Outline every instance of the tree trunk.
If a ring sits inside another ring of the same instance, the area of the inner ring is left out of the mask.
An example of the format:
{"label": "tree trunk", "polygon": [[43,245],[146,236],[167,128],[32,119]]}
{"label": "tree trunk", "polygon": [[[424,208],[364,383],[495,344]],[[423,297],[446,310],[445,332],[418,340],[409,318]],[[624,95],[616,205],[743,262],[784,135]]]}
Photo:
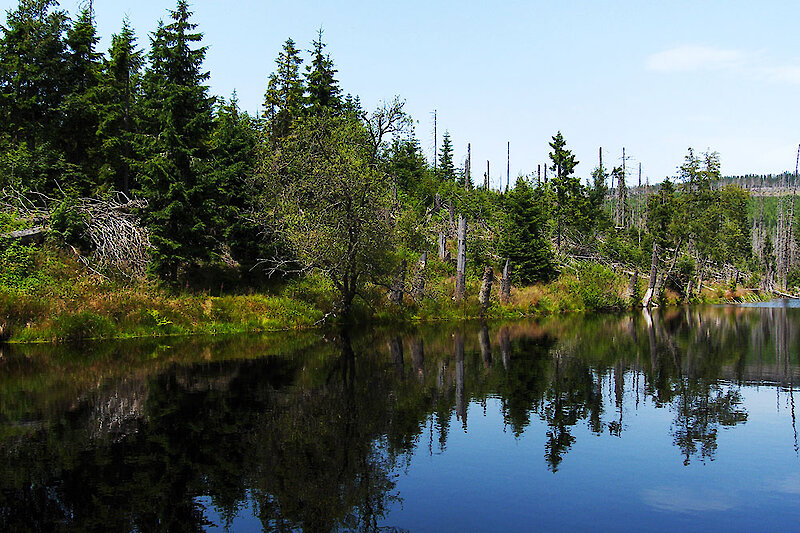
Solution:
{"label": "tree trunk", "polygon": [[440,231],[438,239],[438,249],[439,259],[443,261],[447,260],[446,236],[444,231]]}
{"label": "tree trunk", "polygon": [[424,296],[426,277],[427,255],[427,251],[423,252],[423,253],[418,261],[414,278],[412,284],[412,296],[415,301],[420,301]]}
{"label": "tree trunk", "polygon": [[487,266],[484,272],[479,296],[479,300],[481,305],[481,315],[484,315],[489,306],[490,302],[491,290],[494,278],[493,269]]}
{"label": "tree trunk", "polygon": [[651,269],[648,286],[643,299],[642,304],[643,307],[649,307],[653,299],[657,279],[658,269],[658,245],[654,243],[653,251]]}
{"label": "tree trunk", "polygon": [[397,271],[390,293],[389,298],[392,303],[396,305],[401,305],[403,300],[403,295],[405,291],[405,282],[407,263],[405,259],[403,259]]}
{"label": "tree trunk", "polygon": [[500,298],[502,303],[506,304],[510,300],[511,278],[511,274],[510,259],[506,259],[506,261],[503,270],[501,285],[501,293]]}
{"label": "tree trunk", "polygon": [[467,223],[463,216],[459,215],[458,246],[457,265],[456,282],[455,299],[458,301],[463,300],[465,293],[466,252],[466,241]]}
{"label": "tree trunk", "polygon": [[634,272],[629,282],[626,293],[626,298],[631,304],[635,303],[633,301],[635,294],[636,285],[638,280],[638,270],[634,270]]}

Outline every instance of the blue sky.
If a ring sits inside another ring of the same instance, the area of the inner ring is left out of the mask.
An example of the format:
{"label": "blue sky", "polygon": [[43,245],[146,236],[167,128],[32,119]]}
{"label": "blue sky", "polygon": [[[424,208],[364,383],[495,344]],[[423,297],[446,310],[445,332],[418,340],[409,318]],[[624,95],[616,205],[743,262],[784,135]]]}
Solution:
{"label": "blue sky", "polygon": [[[260,109],[267,80],[283,42],[290,37],[306,50],[321,26],[344,91],[359,95],[366,109],[397,95],[405,99],[423,147],[432,155],[433,137],[432,111],[437,109],[439,132],[450,131],[457,161],[463,161],[468,141],[472,145],[473,173],[477,179],[490,159],[493,187],[506,179],[506,143],[511,142],[511,176],[532,172],[546,160],[549,140],[559,129],[580,162],[576,173],[586,178],[597,163],[598,147],[603,146],[605,164],[620,164],[623,145],[628,156],[628,183],[636,183],[638,163],[652,183],[674,175],[689,147],[720,152],[723,174],[766,173],[794,169],[799,132],[800,60],[800,1],[573,1],[529,2],[509,0],[501,3],[416,1],[394,2],[286,2],[197,0],[191,3],[195,21],[209,49],[206,60],[212,94],[227,96],[235,89],[244,108],[253,113]],[[93,0],[103,51],[127,14],[145,49],[149,44],[148,34],[175,3],[149,0],[130,2]],[[62,0],[61,7],[76,15],[79,0]],[[16,7],[16,0],[0,0],[2,10]]]}

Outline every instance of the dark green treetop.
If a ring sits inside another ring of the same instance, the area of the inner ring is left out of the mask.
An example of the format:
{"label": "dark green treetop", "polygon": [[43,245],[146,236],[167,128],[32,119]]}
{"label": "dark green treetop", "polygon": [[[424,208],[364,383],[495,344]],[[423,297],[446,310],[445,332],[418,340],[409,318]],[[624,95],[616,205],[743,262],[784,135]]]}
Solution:
{"label": "dark green treetop", "polygon": [[342,107],[341,91],[336,76],[337,71],[329,55],[324,52],[326,45],[323,40],[323,31],[320,27],[317,39],[312,42],[311,61],[307,67],[305,77],[307,97],[306,99],[308,111],[312,114],[318,115],[324,112],[339,112]]}
{"label": "dark green treetop", "polygon": [[264,103],[267,133],[270,139],[274,142],[286,136],[289,132],[293,123],[301,116],[303,109],[304,86],[300,73],[300,68],[302,61],[292,39],[287,39],[275,62],[277,66],[276,71],[270,75]]}

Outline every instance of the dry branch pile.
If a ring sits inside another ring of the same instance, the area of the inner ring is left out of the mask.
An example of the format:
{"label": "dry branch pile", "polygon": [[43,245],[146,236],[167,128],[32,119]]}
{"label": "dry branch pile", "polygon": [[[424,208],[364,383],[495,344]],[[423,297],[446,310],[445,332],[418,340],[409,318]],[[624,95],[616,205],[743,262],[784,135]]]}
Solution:
{"label": "dry branch pile", "polygon": [[[101,198],[79,198],[72,200],[72,207],[85,223],[84,236],[89,243],[89,250],[81,251],[76,250],[81,260],[90,270],[97,272],[103,268],[111,268],[127,276],[133,277],[143,275],[149,262],[149,251],[151,247],[148,230],[143,226],[136,210],[146,207],[146,201],[142,199],[131,199],[120,191]],[[33,225],[40,225],[46,228],[54,209],[65,201],[68,197],[55,198],[36,192],[22,192],[14,190],[4,190],[0,195],[0,209],[27,220]]]}

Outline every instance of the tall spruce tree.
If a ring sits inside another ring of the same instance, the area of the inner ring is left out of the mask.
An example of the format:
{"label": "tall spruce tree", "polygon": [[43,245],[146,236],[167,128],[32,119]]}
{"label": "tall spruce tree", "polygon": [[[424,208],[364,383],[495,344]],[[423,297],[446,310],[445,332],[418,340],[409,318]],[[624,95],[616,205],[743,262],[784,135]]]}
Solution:
{"label": "tall spruce tree", "polygon": [[317,39],[312,42],[311,61],[306,68],[305,82],[307,95],[307,108],[309,113],[318,116],[324,113],[336,113],[341,110],[343,105],[341,93],[336,76],[337,71],[329,55],[324,52],[326,45],[323,40],[323,31],[320,27]]}
{"label": "tall spruce tree", "polygon": [[103,186],[98,180],[99,160],[99,144],[97,138],[97,132],[99,124],[99,89],[102,67],[102,54],[98,53],[95,48],[99,40],[89,8],[84,8],[80,13],[77,19],[68,31],[66,41],[69,50],[66,57],[67,79],[67,92],[61,107],[62,119],[59,140],[67,165],[68,174],[65,178],[65,184],[81,195],[93,195]]}
{"label": "tall spruce tree", "polygon": [[0,151],[0,166],[4,172],[0,184],[7,182],[21,187],[42,189],[52,187],[63,166],[63,157],[54,146],[59,138],[60,110],[66,90],[66,47],[63,36],[68,26],[68,18],[65,12],[58,9],[56,0],[21,0],[16,10],[8,11],[0,42]]}
{"label": "tall spruce tree", "polygon": [[455,181],[456,175],[453,160],[453,150],[452,143],[449,132],[445,131],[443,138],[439,156],[439,164],[437,169],[439,176],[442,181]]}
{"label": "tall spruce tree", "polygon": [[218,231],[219,237],[226,243],[233,259],[244,266],[246,272],[252,266],[260,255],[262,249],[259,237],[259,229],[248,214],[254,210],[253,174],[256,163],[256,152],[258,137],[256,123],[247,113],[240,111],[235,91],[230,100],[221,100],[217,106],[211,143],[214,166],[215,182],[220,193],[219,214],[222,224]]}
{"label": "tall spruce tree", "polygon": [[192,46],[201,41],[203,34],[193,31],[197,26],[190,22],[191,13],[185,0],[178,0],[176,9],[170,12],[171,24],[160,24],[152,39],[149,68],[144,79],[148,131],[144,133],[148,156],[141,168],[141,187],[148,202],[145,219],[151,231],[152,255],[152,269],[166,280],[175,282],[183,268],[191,267],[211,258],[215,249],[212,231],[218,217],[218,192],[210,162],[210,139],[213,126],[213,99],[208,96],[208,89],[203,83],[210,76],[201,70],[206,48]]}
{"label": "tall spruce tree", "polygon": [[545,234],[546,211],[543,198],[524,178],[519,178],[514,188],[503,196],[505,222],[498,249],[502,257],[509,258],[513,266],[515,278],[522,284],[530,284],[551,279],[555,274],[553,259],[553,252]]}
{"label": "tall spruce tree", "polygon": [[300,71],[302,61],[293,39],[287,39],[281,52],[275,62],[277,67],[276,71],[270,75],[264,103],[267,133],[270,139],[274,143],[288,135],[292,125],[301,116],[303,109],[304,86]]}
{"label": "tall spruce tree", "polygon": [[105,66],[100,89],[100,115],[98,133],[103,163],[100,169],[100,176],[103,181],[113,184],[114,188],[128,194],[135,183],[131,164],[139,159],[136,138],[141,112],[141,71],[143,64],[142,52],[137,49],[135,34],[126,17],[119,34],[113,35],[108,61]]}
{"label": "tall spruce tree", "polygon": [[566,142],[559,130],[549,144],[552,150],[549,156],[552,163],[551,169],[556,173],[551,182],[555,194],[554,217],[556,222],[557,238],[557,247],[560,252],[563,229],[566,225],[577,222],[586,213],[586,201],[583,195],[583,188],[579,179],[573,174],[578,162],[571,150],[566,148]]}

